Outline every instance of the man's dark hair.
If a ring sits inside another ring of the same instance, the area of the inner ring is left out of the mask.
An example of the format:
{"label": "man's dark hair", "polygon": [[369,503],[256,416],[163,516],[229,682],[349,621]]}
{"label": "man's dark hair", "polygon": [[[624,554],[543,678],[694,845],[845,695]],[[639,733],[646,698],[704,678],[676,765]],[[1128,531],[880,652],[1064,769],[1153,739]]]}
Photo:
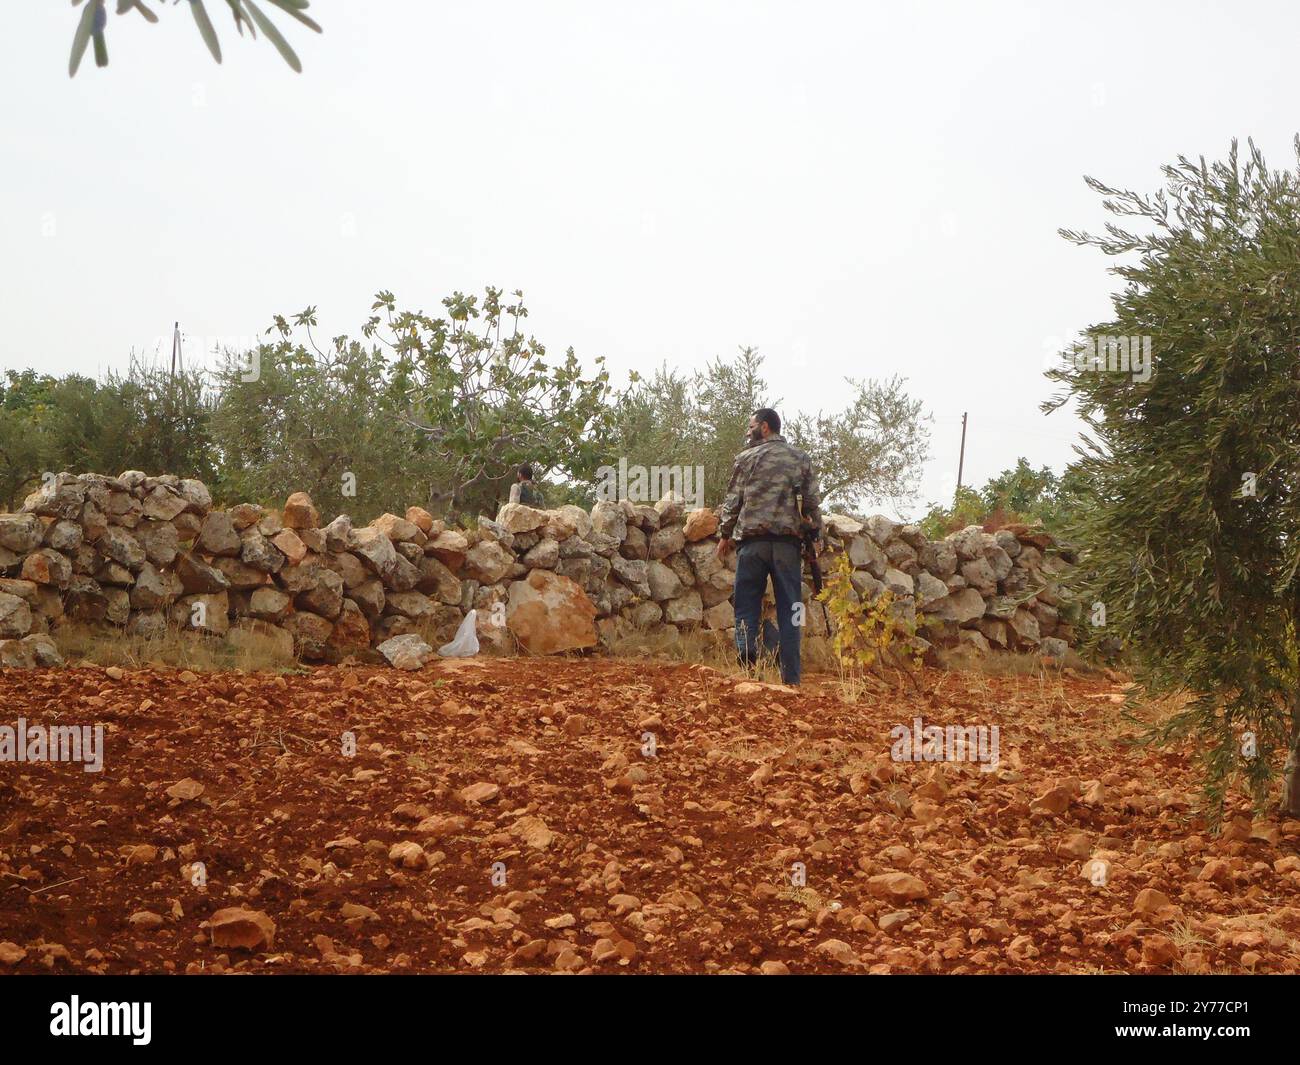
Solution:
{"label": "man's dark hair", "polygon": [[752,417],[768,425],[772,433],[776,434],[780,432],[781,422],[780,418],[775,410],[768,408],[761,408],[753,412]]}
{"label": "man's dark hair", "polygon": [[533,470],[530,464],[523,464],[518,467],[518,475],[526,479],[531,480],[533,476]]}

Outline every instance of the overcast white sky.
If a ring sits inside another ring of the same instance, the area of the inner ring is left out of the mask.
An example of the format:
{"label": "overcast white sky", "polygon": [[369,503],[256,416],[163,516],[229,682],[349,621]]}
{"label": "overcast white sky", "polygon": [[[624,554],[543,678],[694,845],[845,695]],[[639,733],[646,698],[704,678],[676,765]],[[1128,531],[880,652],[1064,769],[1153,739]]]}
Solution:
{"label": "overcast white sky", "polygon": [[264,3],[298,50],[306,70],[294,75],[265,41],[238,40],[224,3],[209,1],[226,62],[212,63],[185,8],[154,1],[161,23],[109,16],[110,67],[66,75],[76,11],[64,0],[7,0],[0,54],[0,367],[97,374],[154,345],[177,318],[194,338],[256,335],[275,314],[318,305],[323,336],[358,331],[379,288],[432,312],[443,295],[495,285],[526,291],[532,331],[550,347],[606,357],[616,379],[664,361],[686,369],[745,344],[758,345],[782,413],[842,405],[842,377],[903,375],[934,417],[933,456],[911,514],[953,489],[962,410],[970,411],[965,480],[978,485],[1022,456],[1062,468],[1078,425],[1065,414],[1041,415],[1046,357],[1106,311],[1112,283],[1101,254],[1065,244],[1057,227],[1099,229],[1106,217],[1081,175],[1151,190],[1177,153],[1223,155],[1232,136],[1254,136],[1276,167],[1291,165],[1290,141],[1299,126],[1294,55],[1300,11],[1293,3],[939,3],[726,2],[314,0],[319,37]]}

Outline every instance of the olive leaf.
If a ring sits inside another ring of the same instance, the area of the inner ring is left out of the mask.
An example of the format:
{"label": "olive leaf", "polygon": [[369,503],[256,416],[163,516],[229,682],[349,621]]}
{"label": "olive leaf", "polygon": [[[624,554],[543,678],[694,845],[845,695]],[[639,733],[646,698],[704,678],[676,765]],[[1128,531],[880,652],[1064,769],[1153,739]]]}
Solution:
{"label": "olive leaf", "polygon": [[[72,44],[69,63],[69,76],[75,76],[87,48],[93,41],[96,64],[101,67],[109,64],[105,32],[108,19],[105,0],[89,0],[79,17]],[[241,37],[246,25],[255,40],[259,29],[296,73],[302,71],[301,61],[283,34],[253,0],[225,0]],[[203,0],[188,0],[191,13],[203,41],[216,62],[222,62],[220,41]],[[311,0],[267,0],[273,5],[314,32],[323,32],[321,26],[305,13]],[[117,0],[114,13],[120,16],[136,11],[151,25],[159,21],[158,15],[141,0]],[[73,6],[80,6],[84,0],[73,0]]]}

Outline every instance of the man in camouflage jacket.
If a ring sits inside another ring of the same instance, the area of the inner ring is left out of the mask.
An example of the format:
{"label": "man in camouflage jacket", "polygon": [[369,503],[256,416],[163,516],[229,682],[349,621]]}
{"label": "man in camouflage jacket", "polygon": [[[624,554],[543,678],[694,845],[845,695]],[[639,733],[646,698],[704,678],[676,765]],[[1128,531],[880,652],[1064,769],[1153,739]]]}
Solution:
{"label": "man in camouflage jacket", "polygon": [[780,434],[780,419],[775,411],[763,407],[751,416],[746,448],[735,458],[727,495],[720,511],[718,557],[723,558],[735,547],[737,554],[734,596],[736,645],[741,662],[750,665],[756,660],[762,600],[770,576],[776,603],[782,680],[787,684],[798,685],[801,673],[800,654],[801,627],[803,622],[801,537],[806,529],[820,535],[820,492],[808,455],[788,443]]}

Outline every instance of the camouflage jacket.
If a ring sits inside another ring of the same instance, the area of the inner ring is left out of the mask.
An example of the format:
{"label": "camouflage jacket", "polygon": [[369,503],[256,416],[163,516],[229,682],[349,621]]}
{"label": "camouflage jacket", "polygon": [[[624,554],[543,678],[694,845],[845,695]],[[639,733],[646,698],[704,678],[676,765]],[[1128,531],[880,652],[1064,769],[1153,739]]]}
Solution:
{"label": "camouflage jacket", "polygon": [[[761,443],[748,447],[737,456],[734,462],[726,498],[720,510],[720,535],[740,540],[765,535],[801,535],[806,528],[820,529],[820,490],[808,455],[791,445],[780,434],[774,434]],[[799,497],[802,497],[803,523],[800,519]]]}
{"label": "camouflage jacket", "polygon": [[532,482],[518,482],[511,487],[509,502],[518,503],[538,509],[545,509],[545,502],[543,494]]}

